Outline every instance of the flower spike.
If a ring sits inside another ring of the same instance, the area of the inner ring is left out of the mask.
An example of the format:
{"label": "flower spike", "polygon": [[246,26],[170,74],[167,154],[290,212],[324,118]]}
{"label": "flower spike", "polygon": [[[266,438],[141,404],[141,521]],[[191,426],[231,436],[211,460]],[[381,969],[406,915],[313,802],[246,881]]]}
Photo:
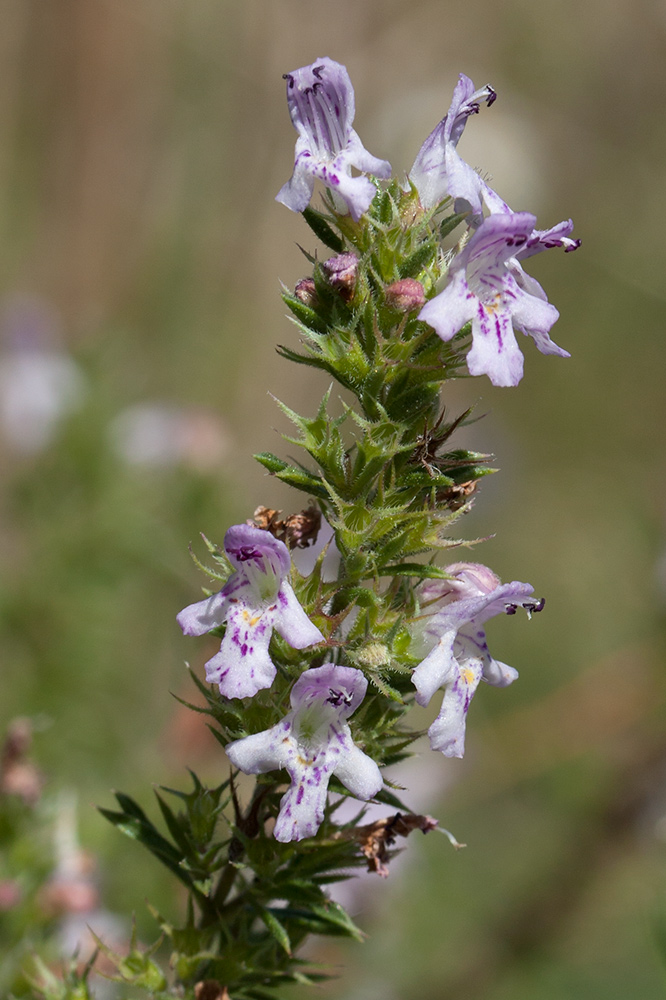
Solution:
{"label": "flower spike", "polygon": [[426,706],[438,688],[444,687],[444,695],[440,712],[428,731],[432,748],[449,757],[462,757],[464,752],[466,713],[480,680],[501,688],[510,684],[519,676],[515,669],[490,657],[483,624],[498,613],[515,614],[518,607],[523,607],[529,615],[542,610],[545,601],[532,599],[533,587],[517,581],[502,585],[493,572],[481,564],[458,563],[445,567],[451,579],[426,582],[419,589],[420,600],[431,609],[414,634],[414,647],[417,654],[431,647],[428,653],[412,674],[418,704]]}
{"label": "flower spike", "polygon": [[293,175],[276,196],[276,200],[295,212],[302,212],[308,205],[313,192],[315,178],[320,179],[356,220],[367,210],[377,190],[368,177],[351,177],[351,167],[381,178],[390,178],[391,165],[369,154],[352,126],[355,112],[354,92],[346,67],[324,56],[310,65],[286,74],[288,107],[292,122],[298,133]]}
{"label": "flower spike", "polygon": [[409,173],[409,179],[417,189],[421,203],[425,209],[435,208],[446,196],[454,199],[456,213],[471,210],[474,216],[481,216],[484,183],[476,171],[459,156],[456,148],[470,115],[478,113],[483,102],[490,108],[496,98],[496,92],[488,85],[476,91],[470,77],[460,74],[447,115],[439,123],[424,142]]}
{"label": "flower spike", "polygon": [[218,593],[185,608],[176,618],[185,635],[201,635],[225,623],[227,627],[219,652],[206,663],[206,678],[209,683],[217,683],[221,694],[227,698],[252,697],[258,690],[272,686],[276,670],[267,650],[274,627],[293,648],[300,649],[324,641],[324,636],[307,616],[299,603],[287,578],[290,567],[290,558],[287,546],[267,531],[243,524],[230,527],[224,539],[225,553],[236,570]]}
{"label": "flower spike", "polygon": [[288,842],[314,836],[323,819],[329,780],[334,774],[354,796],[363,800],[371,799],[382,787],[382,778],[377,764],[353,743],[347,719],[361,703],[366,693],[367,681],[361,671],[350,667],[327,664],[304,671],[294,685],[290,695],[292,710],[273,728],[230,743],[225,750],[232,764],[247,774],[258,774],[285,767],[291,779],[290,787],[282,798],[273,836],[279,841]]}

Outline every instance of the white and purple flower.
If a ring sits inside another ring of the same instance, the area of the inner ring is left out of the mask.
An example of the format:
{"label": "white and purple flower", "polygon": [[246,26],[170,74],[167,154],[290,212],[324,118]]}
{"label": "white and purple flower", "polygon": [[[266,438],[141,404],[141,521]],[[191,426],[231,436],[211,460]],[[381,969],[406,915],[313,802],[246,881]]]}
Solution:
{"label": "white and purple flower", "polygon": [[488,85],[476,91],[470,78],[461,73],[455,88],[450,108],[445,116],[425,140],[408,175],[418,192],[421,203],[425,209],[435,208],[446,196],[453,198],[455,210],[461,212],[471,210],[474,216],[481,216],[485,184],[477,172],[460,157],[456,149],[468,118],[479,111],[482,103],[490,106],[496,99],[496,92]]}
{"label": "white and purple flower", "polygon": [[292,122],[298,133],[293,175],[276,196],[276,200],[295,212],[302,212],[308,205],[313,192],[315,179],[320,179],[333,194],[336,201],[345,206],[355,221],[367,210],[376,192],[375,186],[366,176],[351,177],[351,168],[382,178],[390,177],[391,165],[369,154],[352,126],[355,112],[354,92],[346,67],[323,56],[310,65],[286,74],[288,106]]}
{"label": "white and purple flower", "polygon": [[532,599],[533,589],[529,584],[518,582],[502,584],[492,571],[481,564],[457,563],[445,568],[451,579],[427,581],[418,589],[421,602],[429,606],[425,618],[420,620],[414,634],[413,647],[416,656],[430,649],[411,676],[417,691],[416,702],[425,707],[439,688],[445,688],[440,712],[428,731],[431,747],[449,757],[463,757],[464,751],[466,714],[480,680],[501,688],[510,684],[519,676],[515,669],[490,657],[483,624],[498,613],[514,614],[520,606],[530,615],[542,609],[545,601]]}
{"label": "white and purple flower", "polygon": [[274,627],[293,648],[300,649],[324,641],[323,633],[310,621],[299,603],[287,578],[291,563],[287,546],[267,531],[244,524],[231,526],[226,533],[224,543],[226,555],[236,570],[219,592],[185,608],[176,618],[185,635],[201,635],[225,623],[227,627],[219,652],[206,663],[206,678],[209,683],[217,683],[221,694],[227,698],[250,697],[273,683],[276,670],[267,650]]}
{"label": "white and purple flower", "polygon": [[350,792],[359,799],[368,800],[377,794],[383,784],[378,765],[353,743],[347,719],[361,703],[366,693],[367,681],[362,672],[354,668],[329,664],[303,671],[291,690],[291,710],[275,727],[230,743],[225,750],[233,765],[249,775],[285,768],[291,779],[290,787],[282,798],[273,836],[279,841],[288,842],[314,836],[323,820],[329,780],[334,774]]}
{"label": "white and purple flower", "polygon": [[443,341],[450,341],[467,322],[472,322],[473,345],[467,356],[467,366],[471,375],[486,374],[495,386],[516,386],[523,375],[523,357],[515,338],[514,328],[532,337],[540,353],[569,357],[569,353],[554,343],[548,333],[560,314],[547,300],[546,294],[536,280],[525,274],[518,260],[553,246],[564,246],[565,250],[575,249],[579,241],[569,240],[562,227],[570,233],[570,223],[563,223],[549,231],[535,231],[536,216],[526,212],[516,213],[507,212],[494,214],[483,220],[461,252],[454,258],[449,271],[449,281],[443,291],[427,302],[418,317],[431,325]]}

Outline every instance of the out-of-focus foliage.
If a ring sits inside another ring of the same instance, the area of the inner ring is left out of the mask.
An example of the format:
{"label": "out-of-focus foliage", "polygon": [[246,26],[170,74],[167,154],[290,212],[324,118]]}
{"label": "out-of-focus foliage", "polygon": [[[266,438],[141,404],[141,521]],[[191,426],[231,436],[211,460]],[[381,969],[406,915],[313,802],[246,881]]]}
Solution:
{"label": "out-of-focus foliage", "polygon": [[[467,428],[459,446],[494,448],[501,473],[482,482],[475,511],[460,526],[465,537],[497,534],[474,553],[506,579],[529,579],[548,600],[537,631],[493,624],[491,636],[522,674],[509,696],[476,705],[475,732],[464,764],[423,756],[424,805],[470,845],[454,857],[431,837],[403,873],[359,887],[359,923],[369,928],[377,909],[373,945],[352,945],[344,963],[359,961],[333,988],[336,996],[440,998],[465,983],[465,998],[608,1000],[660,995],[663,981],[652,933],[652,913],[666,891],[663,786],[664,438],[664,200],[666,16],[660,4],[612,0],[546,5],[520,0],[499,4],[341,0],[335,11],[309,0],[172,0],[4,0],[0,66],[0,255],[4,303],[39,301],[56,315],[49,348],[73,358],[83,381],[39,448],[1,423],[3,483],[0,501],[1,716],[42,713],[51,724],[37,736],[37,756],[56,787],[80,787],[81,840],[101,856],[111,909],[136,913],[139,930],[153,927],[141,901],[148,895],[168,919],[179,910],[162,883],[154,884],[142,856],[83,804],[108,800],[109,785],[136,790],[148,780],[183,787],[183,763],[202,765],[216,786],[227,774],[206,730],[190,730],[168,688],[184,694],[182,659],[193,655],[172,620],[199,584],[185,549],[201,529],[214,538],[261,503],[280,508],[286,493],[251,462],[250,453],[279,449],[272,427],[288,428],[266,391],[312,413],[326,380],[276,360],[275,342],[299,349],[272,277],[292,287],[302,272],[300,221],[271,200],[292,169],[293,141],[279,75],[326,53],[348,65],[358,93],[357,121],[369,148],[404,170],[446,107],[459,71],[498,90],[498,102],[466,132],[460,153],[491,176],[514,209],[535,211],[543,227],[571,214],[583,243],[572,268],[543,255],[532,268],[562,314],[554,332],[572,359],[543,359],[526,343],[528,375],[516,391],[461,379],[459,406],[494,411],[486,429]],[[183,412],[198,428],[172,447]],[[3,364],[12,345],[8,318],[0,331]],[[383,955],[395,955],[388,983]],[[317,956],[339,962],[337,949]]]}

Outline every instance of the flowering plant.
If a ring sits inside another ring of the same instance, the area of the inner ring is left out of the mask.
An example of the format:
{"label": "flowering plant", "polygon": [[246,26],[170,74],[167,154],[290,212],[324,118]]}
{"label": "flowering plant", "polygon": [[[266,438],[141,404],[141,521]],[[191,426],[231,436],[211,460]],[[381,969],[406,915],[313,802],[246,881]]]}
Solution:
{"label": "flowering plant", "polygon": [[[149,849],[186,887],[189,903],[183,927],[154,914],[171,949],[169,977],[158,980],[156,959],[135,948],[133,964],[117,956],[118,978],[154,995],[265,1000],[287,983],[321,979],[297,957],[297,948],[310,933],[362,937],[350,916],[328,896],[327,887],[361,864],[385,876],[395,836],[436,829],[438,820],[413,813],[385,770],[405,758],[422,731],[412,725],[411,705],[426,705],[443,688],[441,707],[428,732],[432,749],[447,757],[463,756],[468,706],[481,680],[500,688],[516,680],[516,670],[490,656],[484,626],[495,615],[540,612],[544,603],[525,582],[502,583],[484,564],[437,559],[441,552],[462,544],[452,527],[470,507],[491,456],[457,446],[452,439],[471,411],[451,415],[441,395],[445,383],[464,374],[487,375],[495,386],[517,386],[524,363],[514,330],[530,335],[542,353],[569,356],[548,335],[559,314],[536,281],[523,271],[522,260],[547,248],[576,249],[569,222],[539,231],[533,213],[512,210],[462,158],[457,150],[468,118],[497,99],[492,87],[477,88],[461,74],[448,113],[425,141],[406,177],[391,177],[390,164],[369,154],[353,128],[354,94],[346,68],[326,57],[286,75],[288,108],[297,136],[293,173],[276,199],[302,216],[325,249],[323,258],[308,255],[311,272],[282,296],[302,337],[301,348],[278,347],[282,358],[324,372],[354,399],[334,414],[330,388],[314,416],[301,416],[282,403],[304,460],[292,463],[268,451],[255,456],[269,474],[308,496],[308,506],[285,517],[265,505],[226,532],[223,548],[207,541],[212,583],[207,596],[182,610],[177,621],[188,636],[213,632],[221,648],[205,665],[207,685],[194,677],[214,732],[232,767],[220,760],[221,784],[178,793],[179,809],[157,794],[167,837],[129,796],[118,794],[119,811],[101,810],[106,817]],[[381,804],[389,814],[376,824],[363,824],[366,802]],[[310,206],[316,180],[325,186],[323,209]],[[340,818],[342,800],[360,800],[352,818]]]}

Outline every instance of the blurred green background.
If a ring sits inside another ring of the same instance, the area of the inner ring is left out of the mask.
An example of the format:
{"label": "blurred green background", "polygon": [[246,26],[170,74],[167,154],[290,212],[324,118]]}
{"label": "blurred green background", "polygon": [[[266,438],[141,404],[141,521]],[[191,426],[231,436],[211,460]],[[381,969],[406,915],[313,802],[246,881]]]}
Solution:
{"label": "blurred green background", "polygon": [[544,228],[572,215],[584,246],[574,255],[544,254],[528,266],[562,314],[553,334],[572,359],[544,358],[525,340],[526,377],[516,390],[495,389],[483,378],[453,385],[452,406],[489,414],[460,440],[496,454],[501,473],[484,482],[474,510],[458,527],[465,538],[495,535],[472,553],[506,579],[530,580],[547,598],[547,611],[529,624],[515,619],[492,622],[493,652],[522,671],[511,691],[482,690],[474,702],[464,763],[425,752],[413,775],[418,809],[434,814],[470,846],[455,854],[441,836],[415,839],[388,881],[362,881],[351,904],[372,938],[364,947],[311,949],[312,956],[339,965],[341,977],[325,994],[348,1000],[525,1000],[651,998],[665,993],[657,931],[666,900],[666,775],[664,613],[666,599],[664,211],[666,207],[666,5],[660,0],[404,2],[355,0],[0,0],[0,453],[3,471],[0,499],[0,713],[4,723],[19,713],[37,718],[36,753],[54,788],[79,789],[81,838],[101,858],[107,905],[118,912],[136,909],[140,928],[151,934],[144,896],[176,915],[179,903],[136,848],[103,823],[88,803],[109,804],[109,787],[118,786],[149,803],[151,782],[183,785],[186,763],[214,781],[225,766],[206,728],[179,708],[168,692],[191,696],[183,660],[200,669],[207,646],[181,637],[173,617],[203,583],[186,550],[201,530],[214,539],[261,504],[293,510],[302,506],[250,460],[252,451],[289,452],[275,431],[287,430],[269,391],[303,413],[313,410],[326,381],[275,357],[275,342],[297,343],[279,298],[279,279],[292,287],[306,267],[295,243],[314,248],[304,223],[272,199],[291,171],[294,139],[280,75],[325,54],[347,64],[356,89],[358,130],[369,150],[405,172],[424,138],[446,111],[459,71],[499,91],[497,104],[470,122],[459,150],[516,210],[533,210]]}

